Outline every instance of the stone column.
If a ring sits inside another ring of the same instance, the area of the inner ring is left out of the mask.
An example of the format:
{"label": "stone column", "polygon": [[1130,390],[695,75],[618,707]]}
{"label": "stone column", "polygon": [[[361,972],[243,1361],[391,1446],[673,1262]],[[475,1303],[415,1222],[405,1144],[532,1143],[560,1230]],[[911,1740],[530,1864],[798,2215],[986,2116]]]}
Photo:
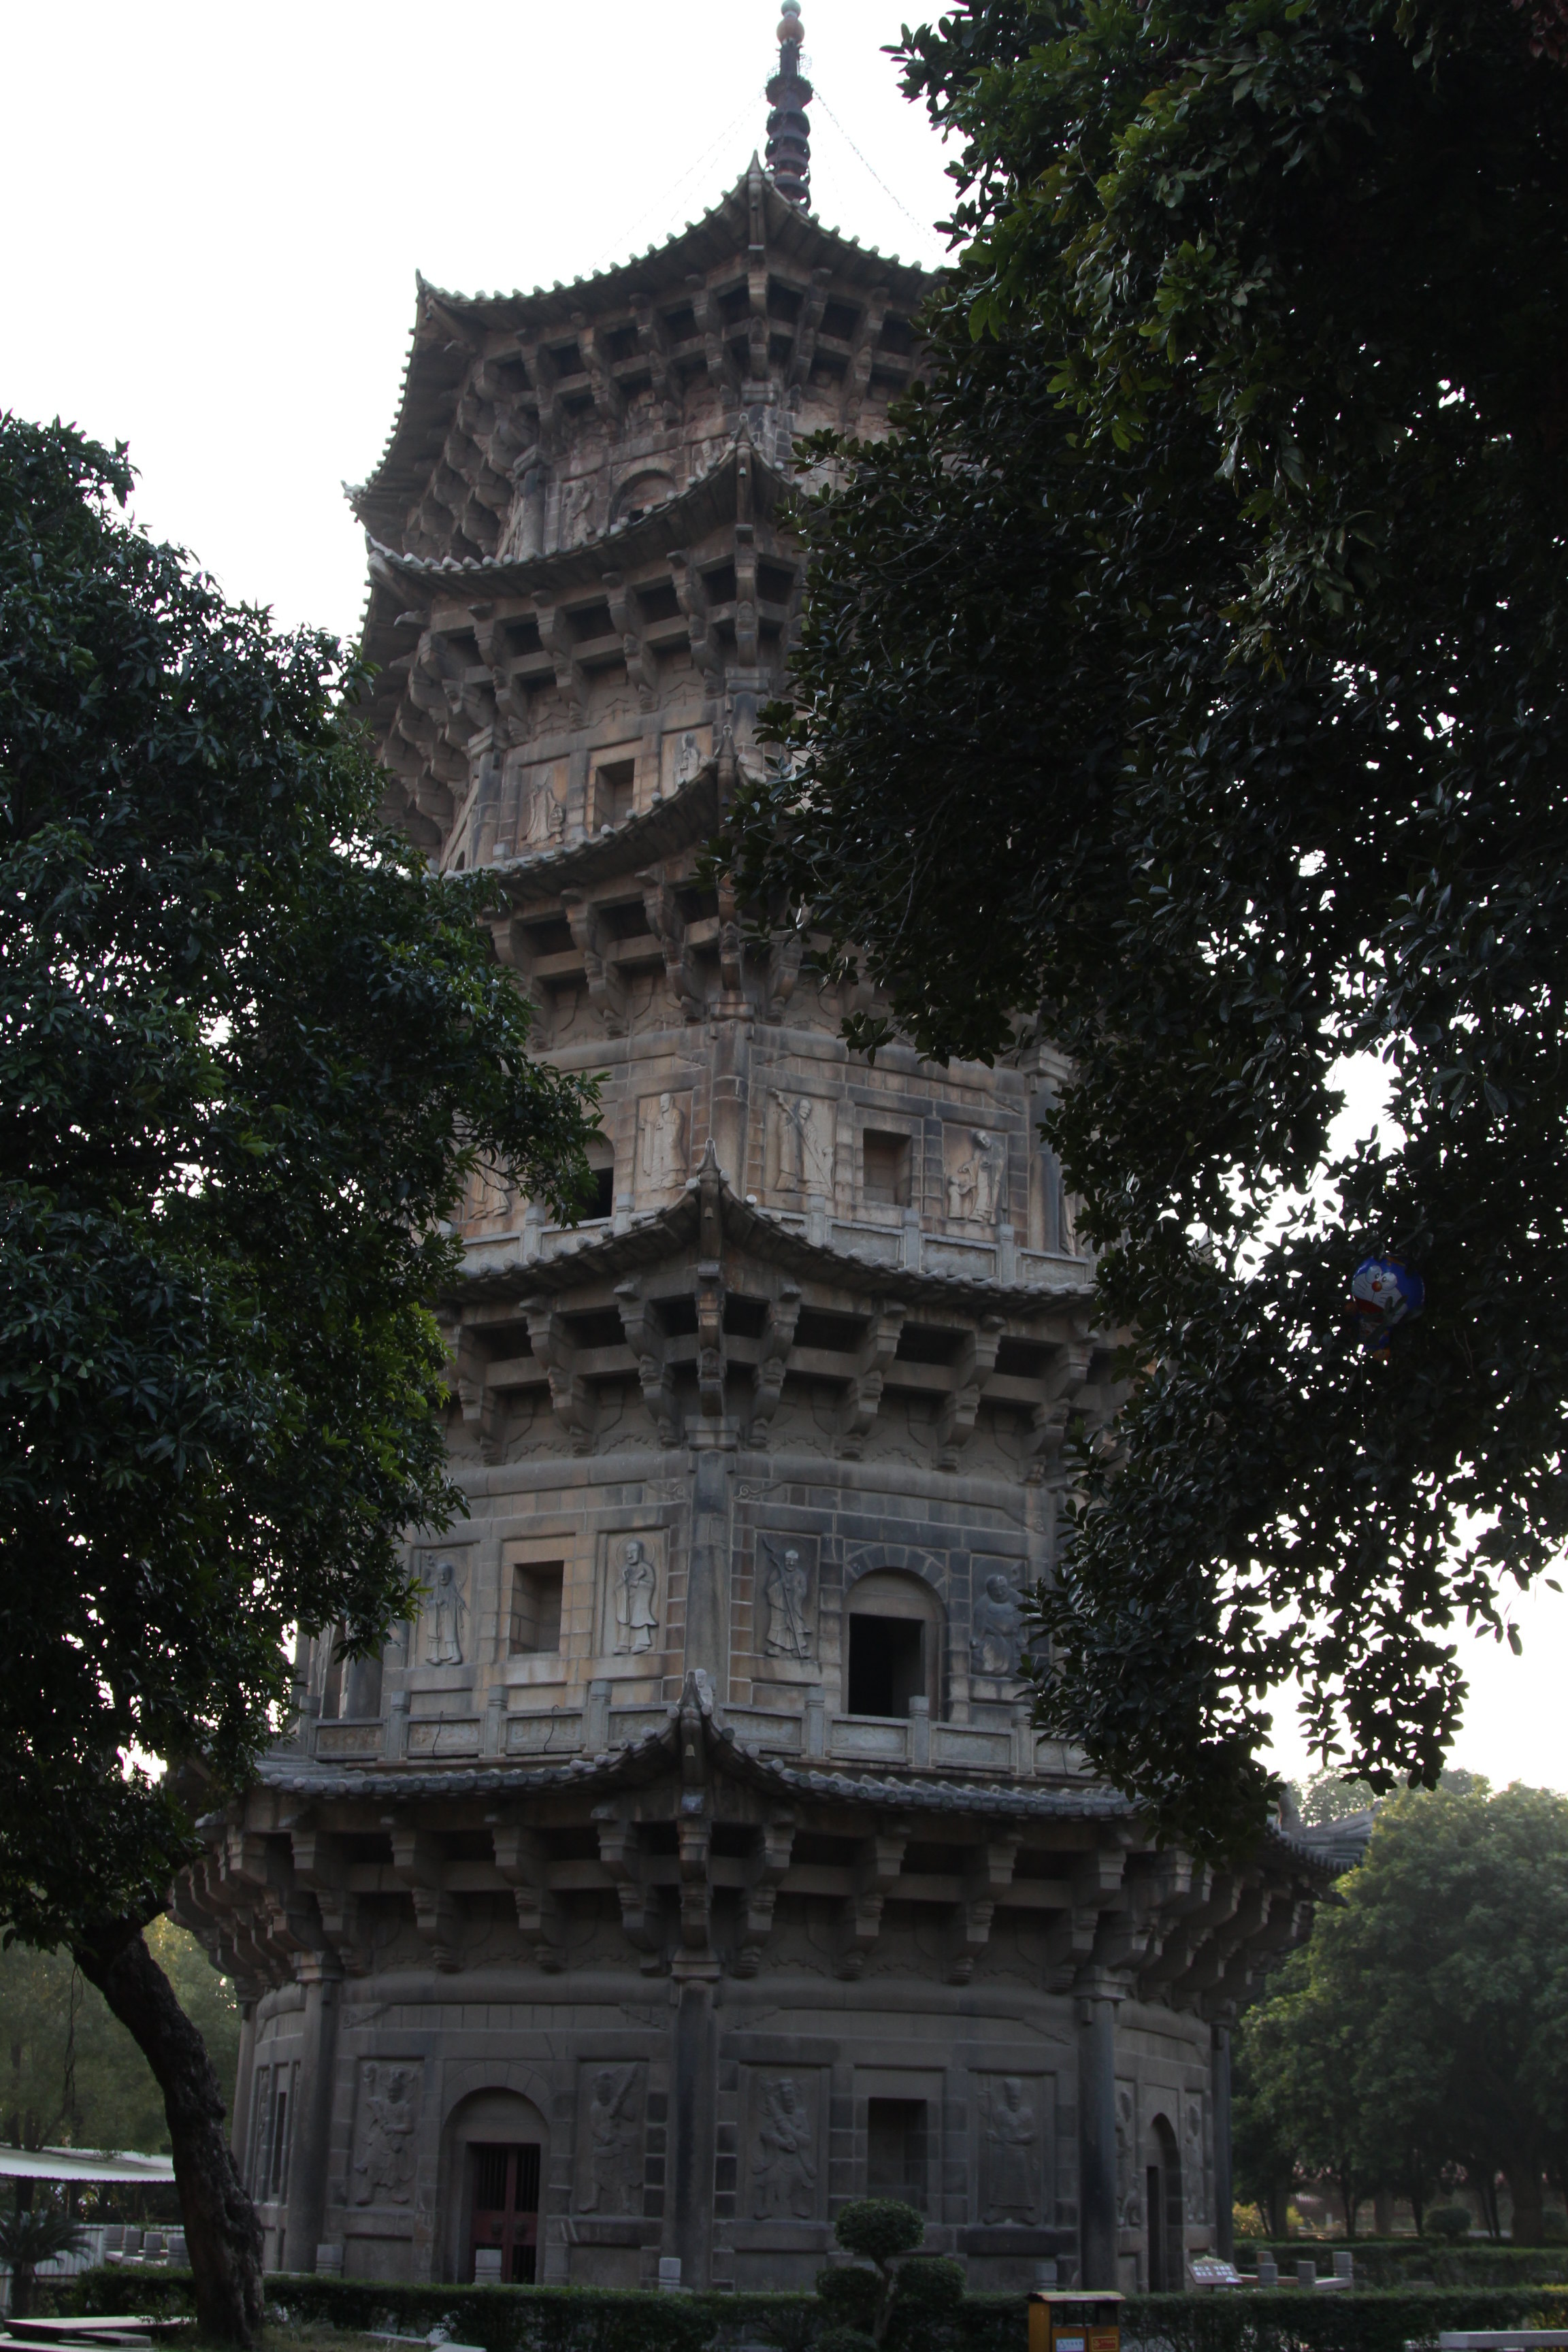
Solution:
{"label": "stone column", "polygon": [[735,1440],[731,1427],[722,1424],[710,1429],[693,1428],[689,1440],[695,1452],[691,1533],[687,1572],[684,1622],[684,1664],[687,1674],[700,1668],[707,1674],[721,1705],[728,1698],[728,1603],[730,1568],[730,1482]]}
{"label": "stone column", "polygon": [[255,2074],[254,2053],[256,2025],[256,2000],[252,1998],[240,2000],[241,2030],[236,2078],[230,2105],[230,2147],[243,2183],[248,2187],[247,2169],[249,2156],[250,2125]]}
{"label": "stone column", "polygon": [[336,1965],[326,1954],[306,1954],[296,1957],[295,1972],[306,1993],[298,2094],[292,2121],[284,2244],[284,2262],[291,2272],[313,2272],[324,2228],[338,2028],[342,1985]]}
{"label": "stone column", "polygon": [[1231,2026],[1228,2020],[1215,2021],[1211,2027],[1211,2068],[1215,2200],[1215,2244],[1216,2253],[1226,2261],[1234,2261],[1234,2197],[1231,2114]]}
{"label": "stone column", "polygon": [[1117,2169],[1115,2080],[1117,1995],[1098,1977],[1083,1986],[1079,2003],[1079,2099],[1080,2286],[1096,2289],[1115,2289],[1118,2284]]}
{"label": "stone column", "polygon": [[671,2134],[663,2247],[680,2260],[682,2287],[705,2288],[710,2284],[715,2163],[716,2033],[711,1983],[689,1979],[680,1983],[672,2034]]}

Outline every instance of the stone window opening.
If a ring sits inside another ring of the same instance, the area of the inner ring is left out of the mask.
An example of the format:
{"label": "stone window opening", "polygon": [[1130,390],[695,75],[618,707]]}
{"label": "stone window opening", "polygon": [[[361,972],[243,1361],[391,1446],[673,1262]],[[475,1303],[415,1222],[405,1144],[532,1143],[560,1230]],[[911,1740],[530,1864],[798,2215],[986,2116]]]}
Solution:
{"label": "stone window opening", "polygon": [[909,1136],[868,1129],[863,1135],[863,1194],[866,1202],[903,1208],[911,1204],[911,1149]]}
{"label": "stone window opening", "polygon": [[847,1711],[853,1715],[900,1718],[908,1717],[910,1700],[926,1695],[925,1626],[916,1620],[856,1614],[849,1620],[849,1659]]}
{"label": "stone window opening", "polygon": [[927,2205],[928,2137],[926,2102],[919,2100],[873,2097],[868,2101],[867,2149],[867,2196],[899,2199],[923,2213]]}
{"label": "stone window opening", "polygon": [[943,1621],[941,1600],[921,1579],[900,1570],[878,1570],[862,1576],[851,1588],[847,1602],[845,1710],[849,1714],[906,1720],[912,1702],[924,1699],[933,1718],[938,1715]]}
{"label": "stone window opening", "polygon": [[594,778],[595,794],[594,830],[617,826],[629,819],[635,813],[636,761],[634,757],[599,764]]}
{"label": "stone window opening", "polygon": [[513,1569],[509,1647],[510,1655],[549,1655],[559,1654],[564,1571],[563,1562],[520,1564]]}

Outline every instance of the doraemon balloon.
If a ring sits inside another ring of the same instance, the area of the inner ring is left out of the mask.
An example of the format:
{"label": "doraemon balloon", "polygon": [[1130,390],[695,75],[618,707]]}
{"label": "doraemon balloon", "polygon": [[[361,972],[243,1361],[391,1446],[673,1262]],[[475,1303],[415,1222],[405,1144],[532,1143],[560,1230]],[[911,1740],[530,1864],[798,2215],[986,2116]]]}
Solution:
{"label": "doraemon balloon", "polygon": [[1376,1352],[1387,1351],[1394,1328],[1421,1314],[1425,1302],[1425,1286],[1421,1276],[1393,1257],[1369,1256],[1356,1267],[1352,1282],[1352,1300],[1363,1339]]}

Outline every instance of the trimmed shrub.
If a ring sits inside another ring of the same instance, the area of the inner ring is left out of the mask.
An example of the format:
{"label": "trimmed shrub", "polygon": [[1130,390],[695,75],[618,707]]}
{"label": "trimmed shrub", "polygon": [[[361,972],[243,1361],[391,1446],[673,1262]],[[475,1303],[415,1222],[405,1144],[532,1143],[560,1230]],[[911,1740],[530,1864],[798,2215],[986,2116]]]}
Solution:
{"label": "trimmed shrub", "polygon": [[1436,2207],[1429,2210],[1425,2216],[1425,2231],[1450,2242],[1454,2242],[1468,2236],[1471,2226],[1471,2215],[1466,2207],[1455,2204]]}

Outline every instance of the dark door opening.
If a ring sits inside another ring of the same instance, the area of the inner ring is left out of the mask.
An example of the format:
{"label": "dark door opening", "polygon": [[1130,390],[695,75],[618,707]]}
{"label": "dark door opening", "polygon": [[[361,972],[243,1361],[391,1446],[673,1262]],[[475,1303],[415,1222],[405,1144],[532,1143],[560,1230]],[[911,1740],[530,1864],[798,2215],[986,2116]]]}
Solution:
{"label": "dark door opening", "polygon": [[927,1695],[923,1624],[918,1619],[851,1614],[849,1621],[849,1650],[847,1710],[852,1715],[907,1717],[910,1699]]}
{"label": "dark door opening", "polygon": [[511,2145],[472,2144],[469,2150],[473,2171],[468,2279],[475,2275],[474,2255],[479,2249],[500,2249],[500,2275],[503,2281],[531,2285],[535,2279],[541,2152],[538,2144]]}
{"label": "dark door opening", "polygon": [[873,2098],[868,2102],[868,2145],[867,2195],[899,2199],[924,2213],[927,2199],[927,2108],[924,2101]]}
{"label": "dark door opening", "polygon": [[1152,2294],[1167,2291],[1163,2184],[1161,2168],[1155,2165],[1147,2167],[1145,2198],[1148,2221],[1148,2290]]}

